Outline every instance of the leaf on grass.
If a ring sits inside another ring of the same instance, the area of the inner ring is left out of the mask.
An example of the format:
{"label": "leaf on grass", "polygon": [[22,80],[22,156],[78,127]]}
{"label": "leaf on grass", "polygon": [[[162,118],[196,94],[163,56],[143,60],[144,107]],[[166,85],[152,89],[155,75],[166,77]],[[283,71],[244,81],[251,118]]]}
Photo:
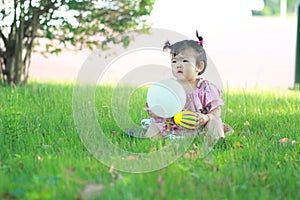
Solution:
{"label": "leaf on grass", "polygon": [[19,161],[18,166],[20,169],[24,169],[24,163],[20,162]]}
{"label": "leaf on grass", "polygon": [[282,138],[277,142],[281,145],[285,144],[289,144],[289,143],[293,145],[297,143],[296,142],[295,140],[292,140],[286,137]]}
{"label": "leaf on grass", "polygon": [[239,142],[234,142],[233,145],[233,147],[237,148],[242,149],[244,148],[242,144]]}
{"label": "leaf on grass", "polygon": [[114,136],[118,133],[114,130],[111,130],[110,133],[111,136]]}
{"label": "leaf on grass", "polygon": [[61,143],[63,140],[64,139],[60,137],[57,141],[57,144]]}
{"label": "leaf on grass", "polygon": [[194,142],[192,146],[193,148],[193,150],[197,151],[198,147]]}
{"label": "leaf on grass", "polygon": [[268,176],[268,172],[267,171],[265,172],[259,173],[258,175],[259,177],[262,181],[267,182],[269,178]]}
{"label": "leaf on grass", "polygon": [[232,113],[233,113],[233,110],[231,108],[227,108],[227,112]]}
{"label": "leaf on grass", "polygon": [[35,158],[36,159],[40,161],[43,161],[45,159],[39,155],[36,155]]}
{"label": "leaf on grass", "polygon": [[164,187],[165,185],[165,181],[162,176],[163,175],[159,174],[157,180],[159,186],[159,190],[157,192],[158,198],[161,199],[165,199],[166,195],[166,194],[165,190],[166,191]]}
{"label": "leaf on grass", "polygon": [[159,174],[157,180],[159,185],[162,187],[165,185],[165,182],[161,174]]}
{"label": "leaf on grass", "polygon": [[114,171],[114,165],[111,165],[110,170],[109,168],[109,172],[111,175]]}
{"label": "leaf on grass", "polygon": [[249,121],[245,121],[244,124],[244,126],[250,126],[250,122]]}
{"label": "leaf on grass", "polygon": [[45,144],[41,143],[41,147],[45,149],[49,149],[53,147],[50,145]]}
{"label": "leaf on grass", "polygon": [[17,196],[12,194],[8,192],[4,192],[6,193],[0,194],[0,198],[3,199],[1,198],[5,199],[9,199],[7,200],[14,199],[18,199]]}
{"label": "leaf on grass", "polygon": [[103,185],[99,184],[90,183],[88,184],[82,188],[82,189],[79,194],[78,199],[82,200],[87,199],[95,199],[95,197],[99,197],[102,193],[105,188]]}
{"label": "leaf on grass", "polygon": [[137,156],[129,155],[127,158],[127,160],[136,160],[140,157]]}
{"label": "leaf on grass", "polygon": [[117,180],[118,179],[122,180],[124,177],[116,171],[115,170],[114,164],[113,166],[112,164],[109,170],[109,174],[110,173],[113,180]]}
{"label": "leaf on grass", "polygon": [[114,165],[111,165],[110,170],[109,168],[109,173],[110,173],[113,179],[117,179],[118,175],[115,171],[114,169]]}
{"label": "leaf on grass", "polygon": [[244,133],[242,131],[238,131],[237,134],[238,135],[242,135]]}
{"label": "leaf on grass", "polygon": [[209,159],[211,158],[206,158],[205,160],[204,158],[204,163],[209,167],[211,171],[219,171],[219,167],[216,165],[214,165],[213,160]]}
{"label": "leaf on grass", "polygon": [[68,169],[67,167],[67,172],[70,173],[74,173],[75,169],[75,167],[69,167]]}
{"label": "leaf on grass", "polygon": [[289,141],[289,139],[285,137],[286,138],[282,138],[277,142],[280,144],[287,144]]}
{"label": "leaf on grass", "polygon": [[197,151],[193,150],[190,150],[190,151],[184,154],[184,156],[186,159],[190,159],[194,160],[199,157],[198,156],[198,155]]}

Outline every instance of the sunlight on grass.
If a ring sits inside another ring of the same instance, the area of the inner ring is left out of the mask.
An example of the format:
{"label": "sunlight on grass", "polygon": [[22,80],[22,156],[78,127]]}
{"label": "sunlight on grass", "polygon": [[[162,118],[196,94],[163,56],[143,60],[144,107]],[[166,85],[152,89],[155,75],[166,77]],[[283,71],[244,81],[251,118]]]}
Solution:
{"label": "sunlight on grass", "polygon": [[[77,199],[86,186],[91,183],[105,187],[98,194],[104,199],[175,199],[299,199],[300,177],[299,173],[300,137],[300,95],[299,91],[279,89],[266,90],[260,89],[228,89],[224,94],[226,114],[225,121],[235,129],[235,134],[227,136],[225,144],[221,142],[216,144],[214,150],[204,159],[197,158],[197,146],[199,138],[195,138],[192,145],[186,154],[167,167],[158,171],[141,174],[122,173],[114,170],[113,166],[106,166],[97,161],[86,149],[79,139],[72,113],[72,102],[73,84],[38,83],[31,83],[22,87],[0,87],[0,115],[0,199]],[[115,123],[112,113],[111,98],[114,88],[102,86],[95,91],[95,108],[98,121],[107,136],[113,144],[117,144],[128,151],[137,152],[149,152],[163,147],[168,141],[153,141],[146,139],[142,140],[128,137]],[[135,123],[139,124],[141,119],[147,118],[147,114],[144,110],[147,90],[142,87],[133,92],[128,103],[130,116]],[[278,143],[283,138],[287,138],[284,142]]]}

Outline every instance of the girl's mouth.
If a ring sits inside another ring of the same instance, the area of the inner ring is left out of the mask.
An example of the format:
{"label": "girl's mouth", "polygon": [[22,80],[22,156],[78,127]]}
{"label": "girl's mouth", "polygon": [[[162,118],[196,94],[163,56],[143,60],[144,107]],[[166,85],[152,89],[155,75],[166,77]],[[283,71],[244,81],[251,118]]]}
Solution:
{"label": "girl's mouth", "polygon": [[178,74],[182,74],[184,72],[182,71],[177,71]]}

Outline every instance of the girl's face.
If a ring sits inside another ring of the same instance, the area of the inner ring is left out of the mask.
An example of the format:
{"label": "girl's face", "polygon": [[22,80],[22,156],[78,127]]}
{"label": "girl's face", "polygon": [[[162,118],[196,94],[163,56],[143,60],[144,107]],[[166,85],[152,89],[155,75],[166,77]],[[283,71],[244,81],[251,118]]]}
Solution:
{"label": "girl's face", "polygon": [[171,63],[172,61],[172,72],[176,79],[177,78],[178,80],[187,81],[195,81],[199,72],[204,68],[204,64],[202,60],[200,63],[200,65],[196,66],[196,60],[195,55],[190,52],[192,51],[183,51],[183,52],[175,56],[172,56]]}

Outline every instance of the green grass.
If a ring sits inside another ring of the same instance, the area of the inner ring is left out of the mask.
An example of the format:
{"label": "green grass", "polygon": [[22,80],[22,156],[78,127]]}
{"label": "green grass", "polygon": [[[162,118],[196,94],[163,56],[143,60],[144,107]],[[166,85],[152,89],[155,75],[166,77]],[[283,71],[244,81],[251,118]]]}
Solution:
{"label": "green grass", "polygon": [[[73,86],[69,84],[31,83],[22,87],[0,87],[0,199],[80,199],[88,196],[81,193],[88,184],[103,185],[104,189],[94,198],[111,199],[284,199],[300,199],[300,169],[299,165],[300,157],[300,95],[299,91],[292,91],[283,89],[263,90],[258,88],[245,90],[236,89],[227,91],[224,97],[226,101],[226,112],[225,121],[235,129],[235,134],[227,137],[226,142],[226,148],[221,144],[217,144],[212,152],[204,159],[192,159],[186,156],[180,158],[166,168],[149,173],[135,174],[114,171],[97,160],[86,149],[78,135],[72,112],[72,102]],[[95,98],[96,116],[107,137],[114,143],[129,151],[136,152],[148,152],[161,147],[165,144],[161,141],[139,140],[130,138],[125,136],[112,119],[112,109],[110,104],[112,91],[112,87],[101,87],[96,90]],[[139,89],[133,93],[129,103],[130,107],[130,115],[137,124],[143,118],[148,117],[144,109],[146,89]],[[279,140],[286,137],[297,143],[278,144]]]}

